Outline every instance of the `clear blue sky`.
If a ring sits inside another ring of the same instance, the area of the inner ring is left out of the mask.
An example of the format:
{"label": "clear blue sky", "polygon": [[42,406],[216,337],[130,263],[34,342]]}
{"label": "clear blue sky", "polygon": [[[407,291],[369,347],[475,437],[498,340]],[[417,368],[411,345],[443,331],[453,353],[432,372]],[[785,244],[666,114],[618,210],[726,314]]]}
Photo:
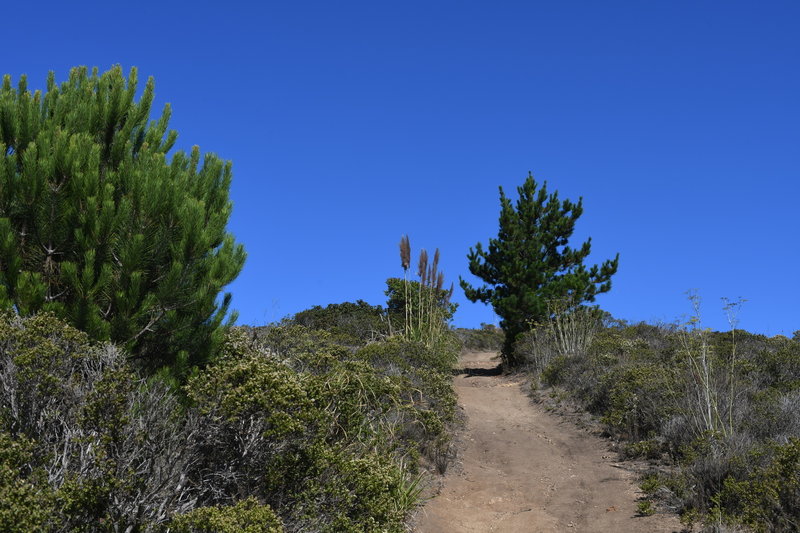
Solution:
{"label": "clear blue sky", "polygon": [[[798,238],[800,189],[800,3],[787,1],[577,2],[371,1],[355,2],[22,2],[3,10],[4,73],[29,75],[31,87],[42,87],[49,69],[62,81],[73,65],[139,67],[141,77],[155,76],[158,108],[170,101],[181,148],[196,144],[234,162],[232,232],[248,251],[247,266],[230,288],[242,323],[262,324],[313,305],[357,300],[382,303],[385,278],[402,275],[396,243],[408,233],[413,250],[440,248],[447,282],[469,275],[465,256],[470,246],[497,234],[498,185],[512,193],[529,171],[568,198],[583,196],[585,209],[573,242],[592,235],[595,263],[620,252],[620,267],[612,290],[597,302],[620,319],[672,322],[691,311],[684,292],[699,288],[707,326],[725,329],[720,297],[747,298],[739,322],[744,329],[772,335],[800,330],[800,243]],[[458,288],[456,325],[471,326],[496,320],[490,308],[467,302]]]}

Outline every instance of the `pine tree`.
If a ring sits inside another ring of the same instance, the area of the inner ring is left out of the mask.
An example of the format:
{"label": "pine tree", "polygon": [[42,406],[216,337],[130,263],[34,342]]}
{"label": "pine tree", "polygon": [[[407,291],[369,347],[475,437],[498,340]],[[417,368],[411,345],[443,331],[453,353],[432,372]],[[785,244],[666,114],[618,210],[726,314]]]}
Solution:
{"label": "pine tree", "polygon": [[460,283],[468,299],[492,304],[496,313],[500,316],[506,339],[503,349],[504,363],[514,366],[513,344],[518,335],[530,329],[532,324],[543,322],[549,318],[549,304],[556,300],[574,305],[594,301],[596,295],[611,290],[610,278],[617,270],[619,256],[587,269],[582,263],[591,250],[591,238],[578,248],[570,248],[567,243],[574,230],[575,221],[583,214],[582,198],[575,204],[568,200],[560,201],[557,192],[548,195],[545,182],[540,189],[530,173],[524,184],[517,188],[519,197],[515,204],[500,190],[501,207],[498,238],[489,240],[488,251],[479,242],[468,254],[470,272],[487,283],[477,289],[461,278]]}
{"label": "pine tree", "polygon": [[225,229],[231,210],[229,195],[231,164],[194,147],[189,155],[180,150],[169,156],[178,134],[168,128],[171,111],[168,103],[157,121],[149,121],[155,82],[150,78],[137,102],[137,69],[131,69],[127,79],[118,65],[101,75],[84,67],[73,68],[67,81],[58,86],[51,71],[45,93],[29,91],[25,75],[14,90],[7,74],[0,90],[0,305],[24,316],[49,310],[95,338],[124,344],[136,358],[153,368],[182,361],[193,364],[204,361],[219,337],[230,302],[229,294],[216,301],[223,287],[235,279],[244,264],[245,251]]}

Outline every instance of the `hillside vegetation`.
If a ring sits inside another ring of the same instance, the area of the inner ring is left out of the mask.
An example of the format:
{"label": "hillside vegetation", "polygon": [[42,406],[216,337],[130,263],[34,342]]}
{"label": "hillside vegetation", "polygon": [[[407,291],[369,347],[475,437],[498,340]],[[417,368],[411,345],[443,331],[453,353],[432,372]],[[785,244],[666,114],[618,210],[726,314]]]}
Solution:
{"label": "hillside vegetation", "polygon": [[[557,316],[553,321],[526,334],[518,343],[518,355],[529,362],[548,394],[559,399],[569,398],[600,418],[610,435],[621,441],[624,456],[650,459],[653,468],[641,484],[650,499],[640,502],[640,511],[647,514],[661,507],[679,512],[686,523],[704,525],[710,532],[745,526],[755,531],[797,531],[800,524],[800,341],[779,336],[770,338],[736,329],[726,332],[714,332],[701,328],[697,318],[684,326],[631,325],[606,319],[597,311],[584,308]],[[725,309],[732,312],[738,303]]]}
{"label": "hillside vegetation", "polygon": [[[444,335],[434,347],[396,337],[366,344],[338,330],[312,329],[292,322],[265,328],[233,328],[225,337],[220,353],[207,367],[197,370],[178,391],[157,377],[143,378],[129,365],[127,353],[112,344],[94,343],[83,333],[46,314],[25,318],[6,312],[0,323],[0,531],[231,531],[403,531],[405,518],[418,503],[426,469],[444,471],[450,458],[449,426],[454,422],[455,404],[449,371],[461,347],[453,337]],[[341,310],[359,309],[356,303],[331,309],[344,320],[356,319]]]}

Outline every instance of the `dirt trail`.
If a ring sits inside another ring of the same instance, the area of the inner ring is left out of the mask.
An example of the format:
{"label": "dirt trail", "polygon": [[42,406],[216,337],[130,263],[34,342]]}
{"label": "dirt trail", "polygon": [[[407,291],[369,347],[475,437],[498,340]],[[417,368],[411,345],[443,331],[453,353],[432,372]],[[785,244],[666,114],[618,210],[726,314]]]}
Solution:
{"label": "dirt trail", "polygon": [[442,492],[422,509],[415,528],[418,533],[505,532],[645,532],[664,533],[681,531],[677,518],[660,515],[636,517],[636,501],[641,495],[636,485],[635,475],[618,464],[607,443],[531,402],[524,389],[522,378],[498,376],[496,353],[466,353],[460,362],[464,372],[455,378],[454,384],[462,407],[468,418],[461,466],[453,469],[446,475]]}

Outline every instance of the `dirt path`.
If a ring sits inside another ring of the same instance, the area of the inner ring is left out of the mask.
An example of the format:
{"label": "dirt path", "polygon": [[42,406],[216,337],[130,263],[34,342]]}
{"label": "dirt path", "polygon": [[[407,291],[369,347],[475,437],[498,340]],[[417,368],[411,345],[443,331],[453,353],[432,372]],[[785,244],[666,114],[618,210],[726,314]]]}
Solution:
{"label": "dirt path", "polygon": [[619,466],[607,443],[531,402],[524,390],[524,382],[520,378],[500,376],[494,369],[498,363],[494,353],[469,353],[462,356],[461,364],[465,372],[455,378],[455,389],[468,418],[461,468],[453,468],[446,476],[441,493],[423,508],[414,531],[421,533],[476,532],[672,532],[682,530],[677,519],[661,515],[636,517],[636,500],[640,496],[634,474]]}

